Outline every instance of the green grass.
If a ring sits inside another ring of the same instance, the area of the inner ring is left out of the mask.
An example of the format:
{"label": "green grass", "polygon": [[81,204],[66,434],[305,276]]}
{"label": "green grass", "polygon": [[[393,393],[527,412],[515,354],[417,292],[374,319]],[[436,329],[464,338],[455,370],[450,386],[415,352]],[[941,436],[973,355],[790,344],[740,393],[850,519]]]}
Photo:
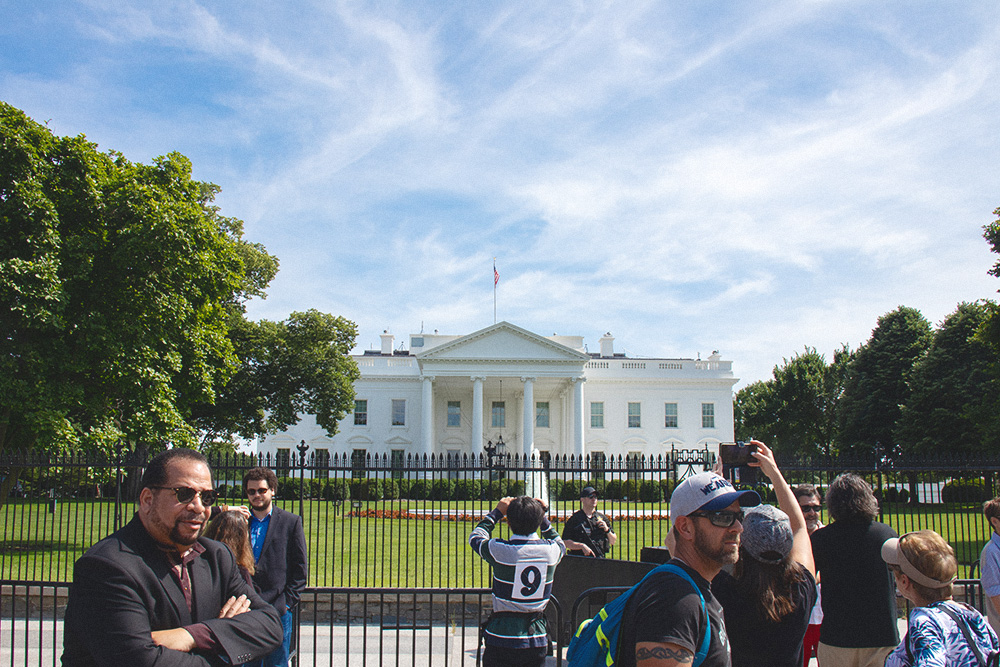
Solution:
{"label": "green grass", "polygon": [[[363,502],[356,508],[349,501],[337,506],[327,501],[306,500],[303,509],[310,559],[310,586],[464,587],[488,585],[488,572],[481,560],[466,546],[469,532],[493,504],[479,501],[389,501]],[[73,563],[91,544],[114,531],[114,502],[105,500],[71,501],[60,501],[52,515],[46,502],[11,501],[0,510],[0,578],[18,580],[71,581]],[[928,527],[941,533],[955,548],[962,578],[969,575],[969,569],[990,535],[978,505],[894,506],[882,519],[900,533]],[[615,520],[614,527],[620,541],[612,551],[613,557],[637,561],[642,547],[661,545],[668,528],[666,518],[638,520]],[[355,513],[375,510],[396,517],[400,512],[454,511],[464,516],[450,520],[349,516]],[[602,509],[613,517],[626,510],[644,514],[666,510],[666,504],[607,502]],[[555,512],[575,509],[575,502],[553,503]],[[279,505],[298,514],[298,501],[277,501]],[[493,536],[507,536],[506,526],[498,526]],[[124,521],[131,519],[133,508],[126,505]]]}

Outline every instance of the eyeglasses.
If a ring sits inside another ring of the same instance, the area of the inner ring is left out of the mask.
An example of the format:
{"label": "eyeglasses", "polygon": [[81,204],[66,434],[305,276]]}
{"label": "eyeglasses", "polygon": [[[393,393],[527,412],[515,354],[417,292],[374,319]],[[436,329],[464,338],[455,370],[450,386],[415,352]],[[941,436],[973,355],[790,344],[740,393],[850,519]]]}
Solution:
{"label": "eyeglasses", "polygon": [[261,495],[265,495],[270,489],[266,487],[260,488],[255,489],[247,488],[246,492],[248,496]]}
{"label": "eyeglasses", "polygon": [[817,504],[818,505],[802,505],[800,506],[803,513],[812,512],[818,513],[822,510],[822,506]]}
{"label": "eyeglasses", "polygon": [[707,518],[714,526],[729,528],[737,521],[743,522],[745,517],[744,511],[719,510],[721,511],[701,511],[688,514],[689,517],[698,517]]}
{"label": "eyeglasses", "polygon": [[173,491],[178,502],[182,504],[188,504],[192,502],[196,496],[201,496],[202,505],[207,507],[213,505],[216,499],[216,491],[213,489],[198,491],[194,488],[182,486],[178,487],[152,486],[151,488]]}

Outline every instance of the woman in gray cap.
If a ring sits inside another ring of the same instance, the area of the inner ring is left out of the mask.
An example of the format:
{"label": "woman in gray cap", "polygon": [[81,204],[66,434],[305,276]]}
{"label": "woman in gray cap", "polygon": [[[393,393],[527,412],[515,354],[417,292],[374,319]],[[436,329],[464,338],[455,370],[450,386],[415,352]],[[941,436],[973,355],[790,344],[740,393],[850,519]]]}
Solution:
{"label": "woman in gray cap", "polygon": [[803,640],[816,597],[815,574],[809,535],[804,517],[791,489],[776,466],[772,451],[765,444],[757,442],[756,462],[772,483],[780,508],[762,504],[746,512],[738,560],[731,576],[723,571],[712,581],[712,590],[723,606],[733,667],[801,667],[803,663]]}

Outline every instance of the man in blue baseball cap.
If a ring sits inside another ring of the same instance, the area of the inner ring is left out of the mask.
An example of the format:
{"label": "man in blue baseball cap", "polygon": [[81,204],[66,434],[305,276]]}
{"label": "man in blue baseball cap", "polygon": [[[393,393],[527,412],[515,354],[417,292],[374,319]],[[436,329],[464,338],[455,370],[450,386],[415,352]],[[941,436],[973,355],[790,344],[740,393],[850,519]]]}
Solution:
{"label": "man in blue baseball cap", "polygon": [[703,647],[704,638],[708,637],[706,657],[701,664],[705,667],[730,667],[730,649],[721,605],[712,593],[710,583],[724,566],[734,564],[738,558],[744,508],[759,505],[761,500],[756,491],[735,489],[726,479],[712,472],[704,472],[687,478],[676,487],[670,501],[671,530],[674,552],[671,562],[682,568],[691,580],[670,571],[658,572],[646,578],[628,600],[623,616],[617,664],[623,667],[633,667],[638,664],[686,665]]}

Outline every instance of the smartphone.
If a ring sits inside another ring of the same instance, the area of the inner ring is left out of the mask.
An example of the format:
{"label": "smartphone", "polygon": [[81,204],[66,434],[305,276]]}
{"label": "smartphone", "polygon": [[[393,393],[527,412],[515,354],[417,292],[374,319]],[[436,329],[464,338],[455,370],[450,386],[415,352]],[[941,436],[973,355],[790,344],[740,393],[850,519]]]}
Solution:
{"label": "smartphone", "polygon": [[735,442],[733,443],[720,443],[719,448],[719,454],[723,464],[723,476],[734,484],[756,484],[758,468],[748,464],[757,460],[751,454],[757,451],[757,444],[750,442]]}

